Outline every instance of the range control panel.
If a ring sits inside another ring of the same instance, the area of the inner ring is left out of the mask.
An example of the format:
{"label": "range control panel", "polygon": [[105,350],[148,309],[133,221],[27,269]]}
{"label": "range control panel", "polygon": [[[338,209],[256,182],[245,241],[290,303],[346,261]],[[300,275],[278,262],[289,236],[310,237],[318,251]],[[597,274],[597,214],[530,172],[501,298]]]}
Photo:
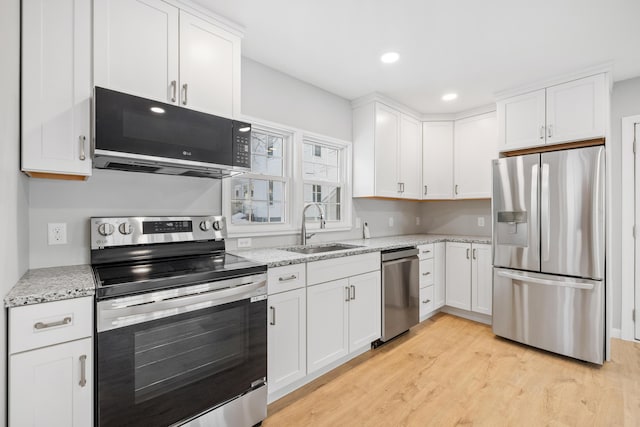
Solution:
{"label": "range control panel", "polygon": [[233,166],[241,167],[251,169],[251,124],[242,122],[234,121],[233,124]]}
{"label": "range control panel", "polygon": [[157,243],[185,242],[203,240],[220,240],[226,238],[226,219],[222,216],[200,216],[198,217],[97,217],[91,218],[91,249]]}

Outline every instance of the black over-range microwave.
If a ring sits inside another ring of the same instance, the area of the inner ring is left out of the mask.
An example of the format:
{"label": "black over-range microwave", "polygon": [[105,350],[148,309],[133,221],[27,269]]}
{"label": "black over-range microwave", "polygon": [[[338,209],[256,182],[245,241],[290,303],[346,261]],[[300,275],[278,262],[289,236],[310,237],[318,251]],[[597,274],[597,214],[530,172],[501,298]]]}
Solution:
{"label": "black over-range microwave", "polygon": [[219,178],[250,171],[251,159],[251,124],[241,122],[103,88],[96,86],[94,96],[95,117],[94,167],[108,169],[187,176]]}

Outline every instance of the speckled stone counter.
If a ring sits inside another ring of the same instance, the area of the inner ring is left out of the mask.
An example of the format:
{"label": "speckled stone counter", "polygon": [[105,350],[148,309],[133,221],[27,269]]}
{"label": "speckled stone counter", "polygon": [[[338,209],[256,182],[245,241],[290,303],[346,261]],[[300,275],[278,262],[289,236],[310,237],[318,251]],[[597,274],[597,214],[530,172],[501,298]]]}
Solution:
{"label": "speckled stone counter", "polygon": [[23,276],[4,298],[5,307],[13,307],[95,295],[94,277],[90,265],[77,265],[69,266],[45,268],[30,270]]}
{"label": "speckled stone counter", "polygon": [[[491,244],[491,237],[477,236],[437,235],[422,234],[420,235],[412,235],[394,236],[366,239],[351,240],[332,242],[356,246],[358,247],[335,251],[308,255],[287,251],[280,248],[266,248],[228,251],[234,254],[261,263],[266,264],[271,268],[281,266],[341,257],[404,247],[441,242],[454,242]],[[318,246],[329,244],[328,242],[318,242]]]}

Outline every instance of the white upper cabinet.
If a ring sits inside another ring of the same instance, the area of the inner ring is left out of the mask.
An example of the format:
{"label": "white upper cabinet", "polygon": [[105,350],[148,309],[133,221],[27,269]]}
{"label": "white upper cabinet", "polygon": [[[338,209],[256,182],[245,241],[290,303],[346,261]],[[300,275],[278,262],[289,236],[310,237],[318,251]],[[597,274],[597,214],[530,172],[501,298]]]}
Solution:
{"label": "white upper cabinet", "polygon": [[513,150],[545,144],[545,89],[540,90],[503,100],[497,103],[498,124],[498,142],[500,149],[506,149]]}
{"label": "white upper cabinet", "polygon": [[240,114],[240,37],[199,17],[181,10],[177,7],[160,0],[102,0],[94,4],[94,77],[95,85],[209,113],[229,117]]}
{"label": "white upper cabinet", "polygon": [[179,36],[179,9],[160,0],[103,0],[94,2],[94,77],[95,85],[167,103],[177,103]]}
{"label": "white upper cabinet", "polygon": [[597,138],[605,136],[607,115],[606,108],[607,85],[604,73],[589,77],[550,87],[546,89],[546,108],[547,143],[552,144]]}
{"label": "white upper cabinet", "polygon": [[444,122],[425,122],[422,126],[422,169],[423,179],[422,199],[449,199],[453,198],[453,157],[454,135],[454,125],[452,121]]}
{"label": "white upper cabinet", "polygon": [[22,108],[22,135],[21,139],[22,161],[21,169],[32,176],[65,175],[69,178],[83,179],[91,174],[90,140],[91,60],[91,0],[22,0],[22,84],[21,90]]}
{"label": "white upper cabinet", "polygon": [[492,189],[492,176],[491,161],[497,157],[496,113],[492,112],[460,120],[455,122],[454,163],[454,198],[461,199],[491,198]]}
{"label": "white upper cabinet", "polygon": [[421,165],[422,143],[420,122],[405,114],[380,102],[370,102],[354,109],[353,147],[354,151],[354,197],[382,197],[416,199],[421,199],[422,163]]}
{"label": "white upper cabinet", "polygon": [[558,144],[605,137],[607,126],[607,112],[608,98],[607,75],[603,73],[555,85],[525,94],[503,99],[497,102],[499,151],[508,151],[536,147],[547,144]]}

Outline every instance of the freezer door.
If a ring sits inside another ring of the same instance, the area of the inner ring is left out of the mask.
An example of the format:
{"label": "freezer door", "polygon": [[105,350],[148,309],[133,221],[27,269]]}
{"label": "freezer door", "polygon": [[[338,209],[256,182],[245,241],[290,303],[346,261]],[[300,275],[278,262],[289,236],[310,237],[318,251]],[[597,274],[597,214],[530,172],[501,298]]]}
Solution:
{"label": "freezer door", "polygon": [[494,250],[493,265],[503,267],[518,269],[540,271],[539,238],[540,234],[538,209],[539,191],[539,170],[540,154],[504,158],[493,161],[493,216]]}
{"label": "freezer door", "polygon": [[605,171],[604,146],[576,149],[541,154],[541,272],[546,273],[595,279],[599,280],[604,278],[605,224]]}
{"label": "freezer door", "polygon": [[493,331],[496,335],[546,350],[602,365],[604,358],[604,328],[605,324],[604,313],[604,282],[547,275],[536,273],[528,273],[512,270],[494,268],[493,313]]}

